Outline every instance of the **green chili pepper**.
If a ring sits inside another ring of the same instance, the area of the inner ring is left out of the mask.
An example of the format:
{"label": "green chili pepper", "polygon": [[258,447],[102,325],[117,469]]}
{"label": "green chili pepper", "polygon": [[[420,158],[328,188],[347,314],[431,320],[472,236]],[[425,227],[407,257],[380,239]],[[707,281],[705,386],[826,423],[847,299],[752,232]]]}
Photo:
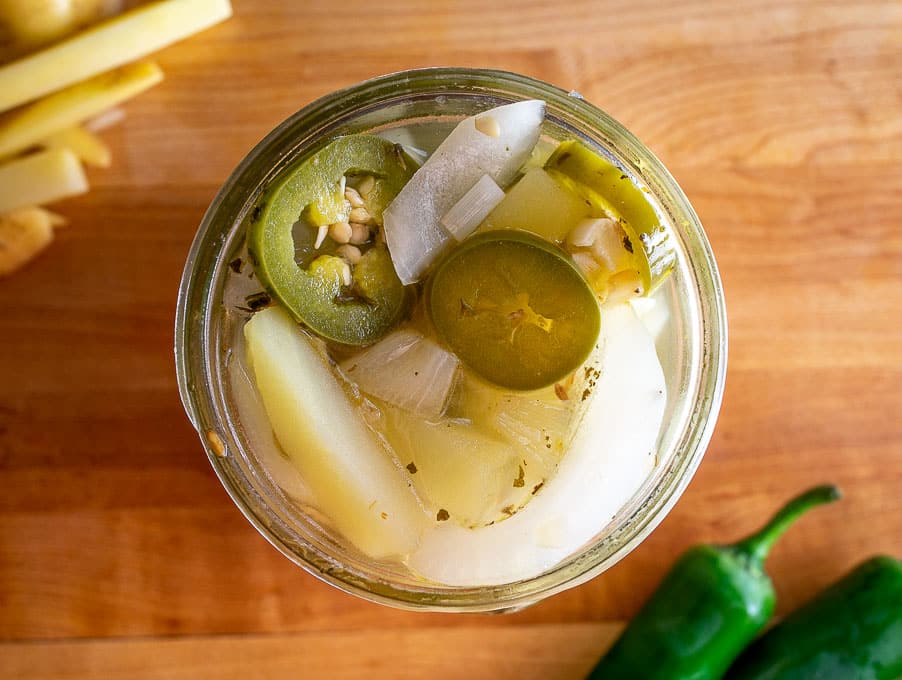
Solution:
{"label": "green chili pepper", "polygon": [[589,679],[703,680],[720,678],[743,649],[762,629],[773,613],[776,598],[772,583],[764,570],[764,562],[772,546],[796,519],[810,508],[839,498],[839,490],[833,486],[820,486],[806,492],[789,502],[759,531],[735,544],[726,546],[701,545],[691,548],[680,557],[659,587],[590,675]]}
{"label": "green chili pepper", "polygon": [[806,680],[812,678],[823,680],[894,680],[902,677],[902,561],[888,556],[878,556],[866,561],[771,629],[747,648],[730,669],[726,677],[730,680]]}

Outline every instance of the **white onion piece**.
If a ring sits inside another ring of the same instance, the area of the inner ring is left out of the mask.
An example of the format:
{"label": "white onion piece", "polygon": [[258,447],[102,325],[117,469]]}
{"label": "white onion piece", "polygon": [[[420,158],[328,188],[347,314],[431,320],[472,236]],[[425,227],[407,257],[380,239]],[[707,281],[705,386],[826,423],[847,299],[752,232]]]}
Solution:
{"label": "white onion piece", "polygon": [[624,244],[625,234],[617,221],[602,219],[596,238],[591,247],[592,253],[598,262],[606,266],[608,271],[616,272],[630,267],[630,256]]}
{"label": "white onion piece", "polygon": [[457,241],[461,241],[471,234],[496,206],[503,200],[505,193],[489,175],[483,175],[473,186],[441,219],[441,223],[454,236]]}
{"label": "white onion piece", "polygon": [[588,218],[577,223],[567,236],[566,243],[571,252],[577,248],[589,248],[595,260],[609,272],[616,272],[629,267],[629,254],[624,245],[625,235],[619,223],[609,218]]}
{"label": "white onion piece", "polygon": [[630,299],[630,303],[637,315],[646,327],[651,335],[658,340],[670,320],[670,315],[669,306],[659,298],[663,297],[659,290],[650,297],[638,297]]}
{"label": "white onion piece", "polygon": [[490,433],[509,444],[522,456],[530,460],[528,473],[539,478],[536,483],[550,476],[553,472],[563,451],[574,409],[575,402],[560,400],[552,387],[532,392],[506,392],[466,375],[456,392],[449,416],[471,422],[475,429]]}
{"label": "white onion piece", "polygon": [[506,399],[497,413],[495,429],[504,437],[522,447],[524,451],[540,462],[543,469],[531,471],[544,476],[552,473],[561,455],[571,416],[570,411],[561,401],[560,405],[536,399],[524,395]]}
{"label": "white onion piece", "polygon": [[[397,275],[405,285],[417,281],[436,256],[452,241],[452,237],[439,221],[485,173],[501,186],[505,186],[512,181],[518,170],[528,158],[539,137],[545,104],[538,100],[529,100],[495,108],[460,122],[410,180],[383,213],[385,237]],[[498,123],[498,137],[490,136],[476,129],[476,117],[490,116]]]}
{"label": "white onion piece", "polygon": [[615,222],[608,218],[588,218],[579,222],[571,231],[567,236],[567,244],[576,247],[590,247],[597,241],[604,230],[613,228]]}
{"label": "white onion piece", "polygon": [[364,392],[396,406],[426,418],[438,418],[443,414],[458,374],[459,361],[456,356],[414,330],[402,329],[390,334],[375,344],[340,364],[346,375]]}
{"label": "white onion piece", "polygon": [[603,273],[602,267],[597,261],[589,252],[579,251],[572,254],[572,258],[587,279],[592,282]]}
{"label": "white onion piece", "polygon": [[484,528],[468,529],[446,523],[438,524],[424,534],[419,548],[412,553],[407,564],[415,573],[440,584],[472,586],[509,583],[536,576],[578,551],[596,536],[643,483],[655,464],[654,450],[666,403],[664,376],[653,341],[629,305],[623,304],[606,311],[602,324],[600,348],[589,359],[601,370],[575,435],[555,474],[525,507],[509,519]]}

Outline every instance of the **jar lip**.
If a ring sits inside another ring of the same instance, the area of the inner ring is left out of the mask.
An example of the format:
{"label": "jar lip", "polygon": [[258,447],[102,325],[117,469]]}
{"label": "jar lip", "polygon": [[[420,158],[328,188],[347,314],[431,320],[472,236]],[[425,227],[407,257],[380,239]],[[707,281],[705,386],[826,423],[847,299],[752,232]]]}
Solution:
{"label": "jar lip", "polygon": [[[524,606],[591,579],[627,555],[663,520],[690,482],[712,436],[723,395],[727,355],[726,311],[721,281],[711,249],[699,220],[686,197],[665,166],[619,122],[575,93],[518,73],[489,69],[430,67],[387,74],[332,92],[299,109],[265,136],[241,161],[211,202],[189,251],[178,294],[175,330],[175,355],[180,397],[219,479],[246,518],[280,552],[313,575],[346,592],[393,607],[447,611],[486,611]],[[220,457],[206,436],[207,430],[220,431],[224,409],[217,391],[209,349],[214,346],[211,322],[213,287],[221,270],[229,236],[253,197],[277,172],[276,166],[304,145],[365,108],[419,96],[440,96],[444,93],[516,99],[543,98],[565,126],[597,132],[606,144],[642,161],[644,171],[678,208],[684,223],[672,225],[693,245],[693,258],[686,258],[701,309],[699,315],[702,364],[696,394],[691,395],[692,417],[684,429],[683,445],[688,451],[655,490],[630,517],[622,517],[616,530],[628,532],[627,538],[607,554],[590,556],[587,548],[537,577],[502,586],[398,588],[384,582],[342,572],[309,546],[289,545],[269,518],[262,519],[247,500],[248,488],[237,485],[229,459]],[[644,512],[641,524],[629,522]]]}

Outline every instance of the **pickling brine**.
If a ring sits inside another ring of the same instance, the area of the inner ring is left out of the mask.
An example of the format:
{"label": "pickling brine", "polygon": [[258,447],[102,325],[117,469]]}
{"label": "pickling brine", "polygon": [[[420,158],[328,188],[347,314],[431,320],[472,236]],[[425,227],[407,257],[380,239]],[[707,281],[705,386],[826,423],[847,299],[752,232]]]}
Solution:
{"label": "pickling brine", "polygon": [[223,300],[233,324],[228,378],[241,426],[265,471],[288,499],[345,545],[365,558],[393,564],[425,582],[465,586],[503,584],[533,578],[573,555],[595,538],[642,485],[656,464],[656,445],[667,402],[664,375],[654,342],[662,308],[653,293],[675,265],[669,232],[642,186],[596,150],[576,138],[559,142],[542,135],[545,102],[529,100],[482,111],[451,126],[442,123],[332,138],[282,172],[264,191],[246,219],[246,246],[233,260]]}

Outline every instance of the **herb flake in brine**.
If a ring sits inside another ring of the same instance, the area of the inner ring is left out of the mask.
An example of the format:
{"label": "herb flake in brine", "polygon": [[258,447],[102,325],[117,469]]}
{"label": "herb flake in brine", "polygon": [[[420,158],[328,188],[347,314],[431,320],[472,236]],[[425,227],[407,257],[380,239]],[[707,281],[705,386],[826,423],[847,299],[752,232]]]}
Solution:
{"label": "herb flake in brine", "polygon": [[349,304],[359,302],[363,302],[368,303],[368,301],[359,296],[354,290],[346,287],[342,287],[334,298],[334,302],[338,305],[345,304]]}
{"label": "herb flake in brine", "polygon": [[265,204],[259,204],[253,208],[251,215],[251,222],[255,223],[259,220],[263,210]]}
{"label": "herb flake in brine", "polygon": [[460,303],[459,314],[459,318],[471,317],[475,315],[474,308],[462,298],[460,298],[459,303]]}
{"label": "herb flake in brine", "polygon": [[261,291],[245,298],[245,303],[250,310],[255,312],[268,306],[271,304],[271,299],[268,293]]}
{"label": "herb flake in brine", "polygon": [[407,169],[407,164],[403,145],[395,143],[394,148],[394,152],[396,156],[398,162],[402,169],[406,171]]}
{"label": "herb flake in brine", "polygon": [[439,509],[436,515],[436,521],[442,522],[447,520],[451,517],[447,510],[443,509]]}
{"label": "herb flake in brine", "polygon": [[241,257],[237,257],[230,262],[229,265],[232,271],[237,274],[241,273],[243,266],[243,261]]}
{"label": "herb flake in brine", "polygon": [[519,488],[524,487],[525,483],[525,473],[524,469],[522,465],[519,466],[518,476],[513,482],[513,488]]}
{"label": "herb flake in brine", "polygon": [[414,462],[410,462],[406,467],[406,468],[410,474],[414,474],[417,473],[418,469]]}

